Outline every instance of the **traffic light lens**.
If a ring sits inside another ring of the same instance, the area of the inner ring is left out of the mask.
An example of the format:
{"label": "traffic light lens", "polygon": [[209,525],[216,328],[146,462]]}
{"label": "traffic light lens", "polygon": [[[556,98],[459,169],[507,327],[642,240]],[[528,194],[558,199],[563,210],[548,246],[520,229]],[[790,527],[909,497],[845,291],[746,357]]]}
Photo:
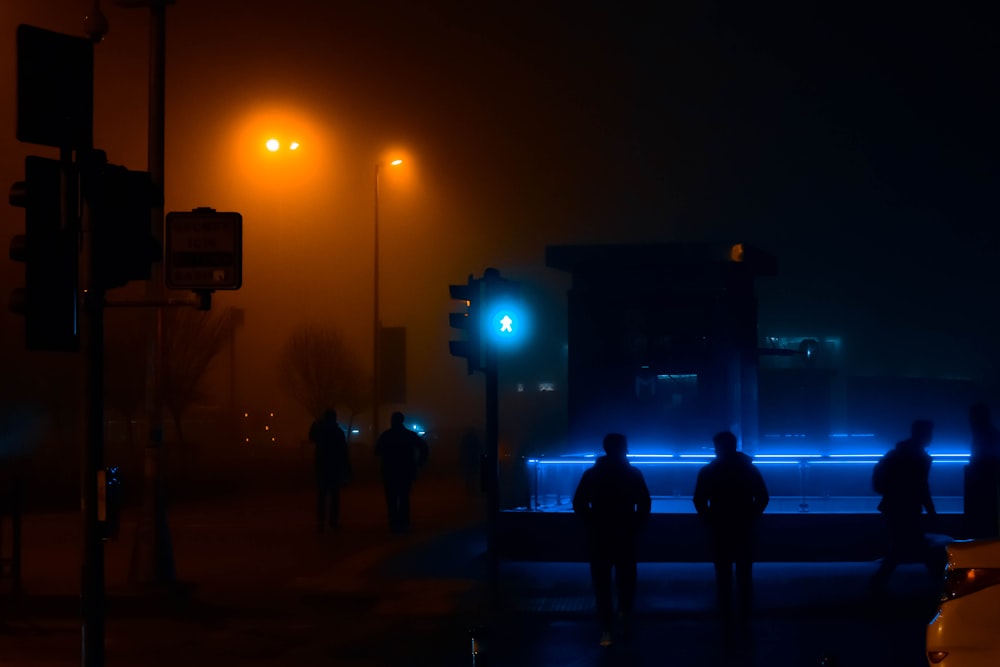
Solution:
{"label": "traffic light lens", "polygon": [[505,336],[514,334],[514,323],[515,321],[511,314],[506,312],[501,312],[497,314],[494,323],[494,331],[500,335]]}

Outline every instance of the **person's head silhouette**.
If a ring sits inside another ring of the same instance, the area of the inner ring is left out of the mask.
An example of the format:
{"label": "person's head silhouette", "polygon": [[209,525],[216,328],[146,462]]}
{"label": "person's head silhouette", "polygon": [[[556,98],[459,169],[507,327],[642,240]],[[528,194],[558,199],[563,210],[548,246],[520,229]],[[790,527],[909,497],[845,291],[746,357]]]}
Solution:
{"label": "person's head silhouette", "polygon": [[713,441],[716,457],[723,457],[737,453],[737,438],[731,431],[722,431],[713,436]]}
{"label": "person's head silhouette", "polygon": [[603,449],[609,457],[617,459],[626,460],[628,451],[627,440],[624,434],[617,433],[609,433],[604,437],[603,444]]}
{"label": "person's head silhouette", "polygon": [[403,427],[405,419],[403,413],[397,411],[393,412],[390,418],[390,425],[395,428]]}

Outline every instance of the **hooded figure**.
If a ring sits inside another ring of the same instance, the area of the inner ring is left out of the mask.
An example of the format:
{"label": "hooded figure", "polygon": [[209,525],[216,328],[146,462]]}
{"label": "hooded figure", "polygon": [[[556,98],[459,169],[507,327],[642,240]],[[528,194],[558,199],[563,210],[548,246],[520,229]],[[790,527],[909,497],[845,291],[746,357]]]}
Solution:
{"label": "hooded figure", "polygon": [[739,612],[744,620],[748,618],[752,608],[752,568],[755,525],[769,503],[769,495],[764,480],[751,457],[737,450],[737,437],[731,432],[725,431],[714,435],[715,460],[705,465],[698,473],[693,501],[697,512],[707,524],[711,537],[712,556],[715,568],[719,609],[725,619],[731,618],[733,599],[733,570],[735,566],[736,584],[739,591]]}
{"label": "hooded figure", "polygon": [[613,433],[604,437],[603,445],[606,455],[598,458],[594,465],[583,473],[573,498],[573,511],[583,519],[588,532],[590,569],[602,633],[600,644],[606,646],[611,645],[614,613],[612,594],[612,571],[618,592],[618,611],[628,633],[637,585],[637,543],[640,532],[647,522],[651,509],[651,497],[641,471],[629,463],[627,443],[625,435]]}
{"label": "hooded figure", "polygon": [[334,410],[328,409],[312,425],[309,432],[309,440],[315,444],[315,474],[317,490],[317,529],[322,532],[326,526],[333,530],[339,529],[340,509],[340,489],[352,476],[346,437],[337,420],[337,415]]}
{"label": "hooded figure", "polygon": [[412,485],[419,469],[427,463],[429,456],[429,450],[426,442],[415,432],[405,427],[404,423],[405,417],[401,412],[394,412],[391,416],[389,429],[382,433],[376,443],[375,454],[381,458],[381,470],[386,499],[389,524],[391,532],[402,533],[408,532],[410,525],[410,497]]}
{"label": "hooded figure", "polygon": [[883,514],[888,542],[888,550],[871,582],[871,591],[880,595],[886,591],[889,578],[898,565],[905,562],[922,561],[934,578],[942,575],[944,566],[943,553],[937,555],[925,535],[923,513],[925,509],[928,515],[935,516],[936,510],[929,487],[929,475],[933,460],[926,450],[933,438],[933,423],[929,420],[915,420],[911,426],[911,437],[896,444],[894,449],[887,452],[873,469],[872,482],[874,490],[883,496],[877,508]]}

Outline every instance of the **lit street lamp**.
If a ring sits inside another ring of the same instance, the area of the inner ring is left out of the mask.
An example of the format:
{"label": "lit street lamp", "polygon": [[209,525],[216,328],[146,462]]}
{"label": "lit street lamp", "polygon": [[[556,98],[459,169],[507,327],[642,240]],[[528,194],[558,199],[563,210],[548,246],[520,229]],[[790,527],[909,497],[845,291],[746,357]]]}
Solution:
{"label": "lit street lamp", "polygon": [[[373,346],[372,409],[372,445],[374,445],[379,432],[380,384],[380,376],[381,369],[380,358],[381,328],[379,304],[379,177],[381,162],[377,162],[374,171],[374,252],[373,309]],[[396,166],[402,163],[401,158],[390,161],[391,166]]]}

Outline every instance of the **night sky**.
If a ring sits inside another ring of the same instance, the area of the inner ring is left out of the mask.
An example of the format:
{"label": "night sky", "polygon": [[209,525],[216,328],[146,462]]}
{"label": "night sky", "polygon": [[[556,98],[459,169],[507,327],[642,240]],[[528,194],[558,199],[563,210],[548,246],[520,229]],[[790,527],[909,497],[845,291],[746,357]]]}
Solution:
{"label": "night sky", "polygon": [[[447,352],[447,286],[493,265],[559,304],[568,277],[543,266],[546,244],[742,240],[777,255],[780,276],[760,282],[761,334],[841,336],[853,372],[940,375],[995,379],[1000,369],[996,307],[998,237],[994,198],[998,186],[997,11],[971,3],[670,3],[508,3],[488,9],[466,3],[180,0],[168,10],[166,211],[204,205],[243,212],[246,226],[244,289],[215,301],[247,310],[244,354],[270,360],[289,329],[304,320],[337,324],[366,361],[370,354],[373,169],[378,160],[398,153],[407,159],[397,171],[383,170],[381,197],[383,323],[409,327],[412,408],[440,412],[453,404],[455,391],[479,386]],[[145,169],[147,28],[145,12],[104,1],[111,31],[95,51],[95,143],[115,162]],[[6,92],[0,115],[0,177],[18,180],[24,154],[53,154],[51,149],[20,144],[14,138],[14,33],[19,22],[79,35],[90,0],[6,0],[0,7],[0,84]],[[294,157],[266,155],[261,145],[268,136],[299,137],[303,147]],[[272,367],[246,366],[243,386],[270,393]],[[557,316],[539,321],[545,338],[559,341],[564,322]],[[4,341],[16,340],[17,317],[0,314]],[[13,286],[20,269],[4,259],[0,273]],[[21,212],[8,209],[8,230],[16,234]]]}

